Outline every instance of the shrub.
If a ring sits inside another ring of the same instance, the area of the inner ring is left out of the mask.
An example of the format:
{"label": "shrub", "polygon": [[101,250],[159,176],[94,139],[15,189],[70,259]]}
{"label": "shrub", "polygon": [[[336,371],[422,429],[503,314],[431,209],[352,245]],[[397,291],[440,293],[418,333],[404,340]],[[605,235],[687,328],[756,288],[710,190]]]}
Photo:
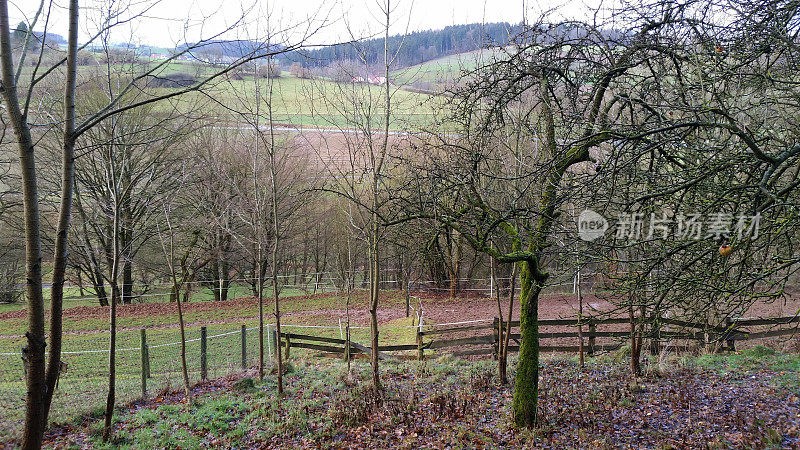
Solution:
{"label": "shrub", "polygon": [[273,79],[280,78],[282,73],[280,66],[274,63],[270,63],[265,65],[259,66],[257,72],[257,76],[262,78],[266,78]]}
{"label": "shrub", "polygon": [[149,84],[154,87],[167,88],[179,88],[192,86],[198,82],[193,75],[186,73],[178,72],[161,76],[153,76],[151,79]]}
{"label": "shrub", "polygon": [[290,74],[296,78],[305,79],[309,79],[314,78],[309,68],[304,67],[299,63],[293,63],[290,67]]}

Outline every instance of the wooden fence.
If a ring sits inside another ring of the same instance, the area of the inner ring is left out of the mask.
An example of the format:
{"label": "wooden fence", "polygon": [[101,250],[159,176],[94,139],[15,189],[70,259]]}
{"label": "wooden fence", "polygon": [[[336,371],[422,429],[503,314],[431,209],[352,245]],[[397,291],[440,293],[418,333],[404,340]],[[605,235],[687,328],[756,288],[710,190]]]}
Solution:
{"label": "wooden fence", "polygon": [[[739,318],[726,320],[723,327],[662,317],[642,319],[635,318],[637,333],[650,344],[646,347],[653,354],[665,348],[674,351],[691,351],[701,349],[735,351],[737,341],[788,336],[795,334],[800,323],[800,316],[771,318]],[[499,346],[500,322],[496,316],[494,320],[478,321],[443,325],[426,325],[416,330],[416,344],[396,345],[382,345],[377,348],[381,359],[422,359],[431,352],[443,351],[457,356],[490,355],[496,358]],[[576,319],[539,319],[540,352],[577,353],[580,349],[580,338],[587,355],[616,350],[630,341],[630,318],[606,318],[586,317],[580,322]],[[280,340],[288,357],[291,348],[318,350],[332,356],[360,355],[372,353],[370,347],[351,341],[348,345],[347,340],[292,333],[281,333]],[[519,330],[519,321],[512,321],[508,351],[518,351],[522,340]]]}

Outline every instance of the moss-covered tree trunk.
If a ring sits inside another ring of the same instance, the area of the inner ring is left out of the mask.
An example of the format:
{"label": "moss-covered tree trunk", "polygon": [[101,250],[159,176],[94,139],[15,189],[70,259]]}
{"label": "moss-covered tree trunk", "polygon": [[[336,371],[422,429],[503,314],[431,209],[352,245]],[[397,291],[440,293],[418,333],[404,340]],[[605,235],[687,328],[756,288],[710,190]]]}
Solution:
{"label": "moss-covered tree trunk", "polygon": [[538,299],[546,276],[537,274],[536,261],[520,262],[521,276],[520,315],[520,327],[522,339],[513,400],[513,416],[516,426],[532,428],[536,426],[537,422],[539,363]]}

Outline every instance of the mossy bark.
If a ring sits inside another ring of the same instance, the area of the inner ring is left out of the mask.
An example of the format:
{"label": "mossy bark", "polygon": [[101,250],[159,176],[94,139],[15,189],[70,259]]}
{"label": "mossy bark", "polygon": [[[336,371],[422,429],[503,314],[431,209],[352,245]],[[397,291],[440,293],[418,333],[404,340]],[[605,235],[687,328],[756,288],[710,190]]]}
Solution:
{"label": "mossy bark", "polygon": [[536,276],[537,271],[536,262],[524,262],[519,264],[521,269],[520,322],[520,328],[522,339],[513,400],[513,416],[514,422],[517,426],[531,428],[537,426],[539,363],[538,299],[546,276]]}

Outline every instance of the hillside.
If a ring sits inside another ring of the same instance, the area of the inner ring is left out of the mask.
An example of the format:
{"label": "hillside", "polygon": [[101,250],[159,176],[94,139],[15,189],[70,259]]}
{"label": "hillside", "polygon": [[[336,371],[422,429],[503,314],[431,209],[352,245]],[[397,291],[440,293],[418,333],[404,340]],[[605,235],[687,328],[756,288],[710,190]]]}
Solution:
{"label": "hillside", "polygon": [[450,55],[405,68],[394,70],[392,74],[395,83],[420,89],[435,91],[442,88],[450,82],[458,78],[465,72],[473,70],[489,61],[496,55],[500,54],[502,50],[495,48],[472,51]]}
{"label": "hillside", "polygon": [[[452,55],[476,51],[487,47],[507,44],[509,37],[515,35],[519,26],[506,23],[473,23],[469,24],[448,26],[440,30],[415,31],[404,35],[389,36],[389,51],[395,56],[394,61],[396,68],[409,67]],[[384,44],[383,37],[361,41],[356,45],[346,43],[288,53],[281,57],[290,62],[298,62],[308,67],[324,67],[335,61],[348,60],[359,61],[366,60],[367,65],[376,64],[383,60]]]}

